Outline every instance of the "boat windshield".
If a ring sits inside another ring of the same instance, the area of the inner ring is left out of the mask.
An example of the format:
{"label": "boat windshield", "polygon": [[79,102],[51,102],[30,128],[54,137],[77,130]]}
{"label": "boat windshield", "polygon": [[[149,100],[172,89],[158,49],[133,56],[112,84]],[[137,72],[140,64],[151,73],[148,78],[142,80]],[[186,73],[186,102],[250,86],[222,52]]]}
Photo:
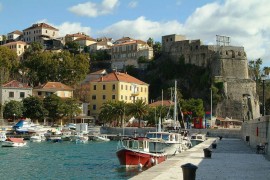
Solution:
{"label": "boat windshield", "polygon": [[196,139],[196,136],[191,136],[191,139]]}
{"label": "boat windshield", "polygon": [[148,138],[161,138],[162,137],[161,134],[157,133],[149,133],[145,136]]}

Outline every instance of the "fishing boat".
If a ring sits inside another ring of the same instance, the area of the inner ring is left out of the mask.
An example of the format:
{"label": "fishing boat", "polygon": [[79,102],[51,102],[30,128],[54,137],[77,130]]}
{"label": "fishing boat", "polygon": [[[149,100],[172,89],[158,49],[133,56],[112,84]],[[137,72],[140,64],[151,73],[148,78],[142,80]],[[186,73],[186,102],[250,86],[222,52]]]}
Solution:
{"label": "fishing boat", "polygon": [[22,139],[24,138],[7,138],[6,140],[2,142],[2,147],[18,147],[25,146],[26,144],[26,142]]}
{"label": "fishing boat", "polygon": [[206,139],[206,135],[204,134],[199,133],[195,133],[191,135],[191,141],[193,145],[196,145],[200,143],[205,141]]}
{"label": "fishing boat", "polygon": [[71,141],[75,142],[76,143],[87,143],[89,139],[88,135],[81,133],[76,133],[73,135],[71,135]]}
{"label": "fishing boat", "polygon": [[137,167],[141,168],[146,167],[148,168],[157,164],[161,163],[167,159],[167,154],[165,153],[151,153],[149,150],[149,144],[151,140],[145,137],[138,137],[134,138],[126,138],[119,141],[116,154],[121,165],[127,168]]}
{"label": "fishing boat", "polygon": [[98,134],[100,135],[95,135],[93,136],[93,140],[96,141],[102,142],[105,141],[106,142],[111,140],[106,136],[108,135],[104,135]]}

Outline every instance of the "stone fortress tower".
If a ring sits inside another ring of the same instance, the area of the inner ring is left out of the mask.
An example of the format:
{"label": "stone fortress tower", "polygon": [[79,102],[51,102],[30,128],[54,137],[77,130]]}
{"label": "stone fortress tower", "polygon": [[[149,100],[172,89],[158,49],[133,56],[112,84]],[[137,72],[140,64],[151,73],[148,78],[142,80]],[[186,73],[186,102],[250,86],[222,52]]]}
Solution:
{"label": "stone fortress tower", "polygon": [[259,99],[256,93],[256,83],[248,77],[248,64],[246,54],[243,47],[231,46],[229,44],[229,37],[221,36],[217,36],[217,45],[203,45],[200,40],[186,40],[185,36],[172,34],[171,35],[162,36],[162,52],[170,56],[173,60],[177,61],[183,55],[186,63],[192,64],[203,67],[210,67],[212,76],[215,82],[222,82],[223,84],[225,97],[223,98],[222,102],[218,103],[214,114],[219,117],[227,117],[244,121],[255,118],[260,117],[259,106]]}

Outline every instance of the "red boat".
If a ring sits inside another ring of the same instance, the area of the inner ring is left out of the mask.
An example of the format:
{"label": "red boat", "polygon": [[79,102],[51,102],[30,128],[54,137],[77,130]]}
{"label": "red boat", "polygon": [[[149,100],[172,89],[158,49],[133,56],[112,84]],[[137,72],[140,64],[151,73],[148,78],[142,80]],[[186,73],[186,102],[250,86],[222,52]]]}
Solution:
{"label": "red boat", "polygon": [[165,153],[150,153],[149,148],[149,143],[152,143],[150,139],[143,137],[139,137],[135,138],[129,138],[121,140],[118,145],[118,151],[116,152],[120,165],[127,167],[127,168],[132,167],[140,167],[138,168],[146,167],[148,168],[152,166],[160,163],[166,160],[167,158],[167,154]]}

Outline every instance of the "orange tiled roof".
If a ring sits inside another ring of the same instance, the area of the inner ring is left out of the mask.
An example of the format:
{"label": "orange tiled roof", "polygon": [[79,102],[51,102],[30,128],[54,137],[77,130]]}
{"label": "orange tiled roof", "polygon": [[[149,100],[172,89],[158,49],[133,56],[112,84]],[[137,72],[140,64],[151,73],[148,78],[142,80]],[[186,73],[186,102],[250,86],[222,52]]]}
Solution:
{"label": "orange tiled roof", "polygon": [[116,40],[116,42],[121,41],[133,40],[135,40],[129,37],[123,37],[123,38]]}
{"label": "orange tiled roof", "polygon": [[106,72],[106,70],[104,69],[100,69],[102,70],[99,70],[95,72],[89,73],[94,75],[95,74],[100,75],[98,74],[103,74],[105,70],[105,74]]}
{"label": "orange tiled roof", "polygon": [[147,85],[148,84],[134,77],[127,74],[128,73],[113,72],[111,73],[99,78],[92,81],[90,82],[109,82],[116,81],[123,82],[134,83],[143,85]]}
{"label": "orange tiled roof", "polygon": [[11,88],[19,88],[17,89],[24,88],[32,88],[25,83],[22,83],[18,81],[14,80],[13,80],[7,83],[2,85],[2,87]]}
{"label": "orange tiled roof", "polygon": [[161,106],[162,104],[163,103],[163,106],[169,106],[174,105],[174,102],[170,100],[163,100],[163,102],[162,101],[157,101],[150,104],[148,105],[152,107]]}
{"label": "orange tiled roof", "polygon": [[115,46],[120,46],[130,44],[147,44],[147,43],[141,40],[134,40],[132,41],[125,42],[123,43],[113,45]]}
{"label": "orange tiled roof", "polygon": [[30,27],[23,30],[23,31],[37,28],[42,28],[54,30],[58,31],[59,30],[45,23],[36,23],[38,24],[34,24]]}
{"label": "orange tiled roof", "polygon": [[33,88],[36,89],[42,89],[46,90],[44,89],[48,89],[52,90],[50,89],[61,90],[73,90],[73,88],[71,88],[71,87],[64,84],[60,82],[48,82],[44,84]]}

